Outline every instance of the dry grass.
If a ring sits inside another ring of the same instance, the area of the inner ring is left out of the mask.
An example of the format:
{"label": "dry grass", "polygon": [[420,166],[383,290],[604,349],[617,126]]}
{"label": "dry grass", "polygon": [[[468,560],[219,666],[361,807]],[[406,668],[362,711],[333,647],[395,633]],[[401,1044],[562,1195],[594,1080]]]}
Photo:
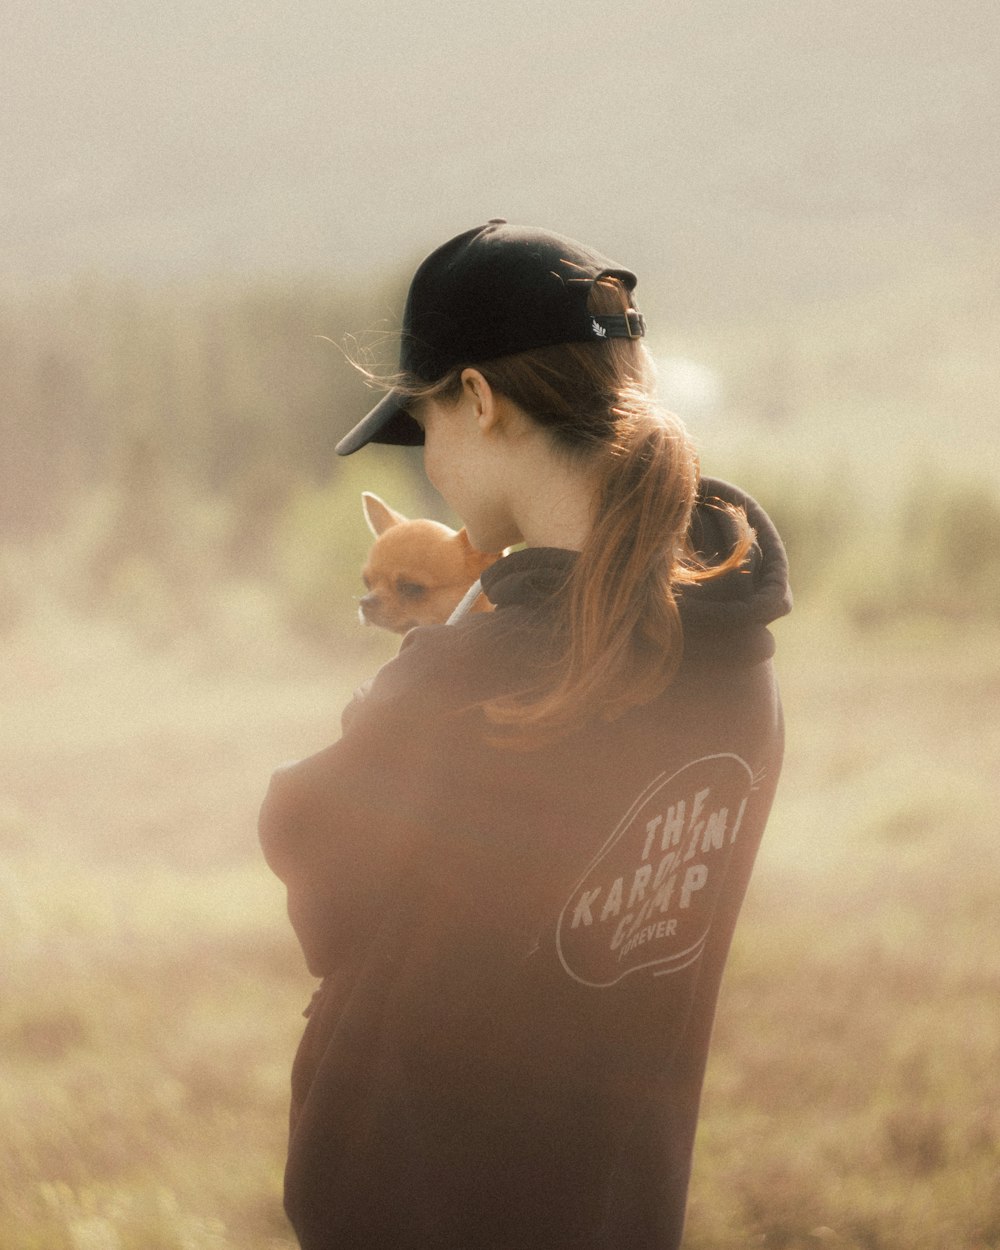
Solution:
{"label": "dry grass", "polygon": [[[204,642],[150,656],[113,630],[49,624],[8,638],[1,663],[0,918],[5,944],[0,1005],[2,1139],[0,1147],[0,1250],[276,1250],[293,1244],[279,1207],[287,1071],[311,987],[284,919],[282,894],[259,860],[254,833],[255,810],[271,767],[333,738],[341,705],[363,666],[337,672],[264,632],[221,658]],[[1000,852],[995,839],[1000,653],[996,631],[855,635],[806,610],[778,627],[790,735],[786,773],[724,989],[696,1159],[687,1245],[692,1250],[758,1245],[783,1250],[829,1245],[860,1250],[996,1250],[1000,1245],[1000,1011],[1000,964],[995,947]]]}

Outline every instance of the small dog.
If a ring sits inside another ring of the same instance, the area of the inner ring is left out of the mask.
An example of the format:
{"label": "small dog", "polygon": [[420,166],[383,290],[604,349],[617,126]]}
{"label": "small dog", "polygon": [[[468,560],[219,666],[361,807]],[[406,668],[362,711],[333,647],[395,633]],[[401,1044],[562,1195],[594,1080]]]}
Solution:
{"label": "small dog", "polygon": [[[482,572],[504,553],[480,553],[471,546],[465,528],[457,531],[429,519],[408,519],[367,491],[361,496],[367,522],[376,539],[361,573],[367,592],[359,601],[360,622],[402,634],[417,625],[444,623]],[[471,611],[487,611],[493,608],[484,594],[479,596]]]}

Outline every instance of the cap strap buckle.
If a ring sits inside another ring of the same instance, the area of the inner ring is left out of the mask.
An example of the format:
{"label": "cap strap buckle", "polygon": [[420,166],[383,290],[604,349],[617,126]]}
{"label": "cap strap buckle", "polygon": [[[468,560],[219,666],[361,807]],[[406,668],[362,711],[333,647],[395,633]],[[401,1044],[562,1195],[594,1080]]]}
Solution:
{"label": "cap strap buckle", "polygon": [[599,337],[638,339],[643,337],[645,333],[645,324],[643,316],[634,309],[630,309],[624,314],[613,314],[593,315],[591,319],[594,326],[600,328]]}

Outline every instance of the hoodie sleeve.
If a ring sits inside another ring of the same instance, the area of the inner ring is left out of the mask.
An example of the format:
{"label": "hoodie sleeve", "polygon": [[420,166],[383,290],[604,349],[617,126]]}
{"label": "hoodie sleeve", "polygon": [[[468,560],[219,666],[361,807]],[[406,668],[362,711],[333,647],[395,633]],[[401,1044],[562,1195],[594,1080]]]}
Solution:
{"label": "hoodie sleeve", "polygon": [[259,833],[266,862],[287,887],[289,916],[312,974],[327,977],[353,957],[376,931],[380,919],[421,840],[419,791],[424,773],[421,762],[425,749],[418,726],[402,707],[356,698],[345,713],[342,739],[314,756],[278,769],[273,776],[259,817]]}
{"label": "hoodie sleeve", "polygon": [[403,898],[415,858],[425,847],[456,780],[449,771],[454,729],[442,711],[458,700],[453,650],[463,630],[447,626],[413,629],[404,639],[400,652],[357,691],[342,715],[342,738],[319,753],[278,769],[273,776],[259,816],[259,834],[266,862],[287,887],[289,916],[312,974],[330,976],[360,952],[375,934],[386,910]]}

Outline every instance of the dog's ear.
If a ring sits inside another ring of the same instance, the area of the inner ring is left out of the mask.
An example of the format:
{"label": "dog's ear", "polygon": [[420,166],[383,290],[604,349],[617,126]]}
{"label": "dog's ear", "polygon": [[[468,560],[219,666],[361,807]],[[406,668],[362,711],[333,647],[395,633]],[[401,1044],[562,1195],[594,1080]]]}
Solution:
{"label": "dog's ear", "polygon": [[466,530],[463,526],[458,532],[457,537],[466,553],[466,557],[476,562],[482,562],[484,568],[497,560],[502,556],[504,552],[484,553],[472,547]]}
{"label": "dog's ear", "polygon": [[406,521],[406,517],[390,508],[384,501],[372,493],[363,492],[362,497],[363,508],[368,525],[373,534],[377,537],[393,526]]}

